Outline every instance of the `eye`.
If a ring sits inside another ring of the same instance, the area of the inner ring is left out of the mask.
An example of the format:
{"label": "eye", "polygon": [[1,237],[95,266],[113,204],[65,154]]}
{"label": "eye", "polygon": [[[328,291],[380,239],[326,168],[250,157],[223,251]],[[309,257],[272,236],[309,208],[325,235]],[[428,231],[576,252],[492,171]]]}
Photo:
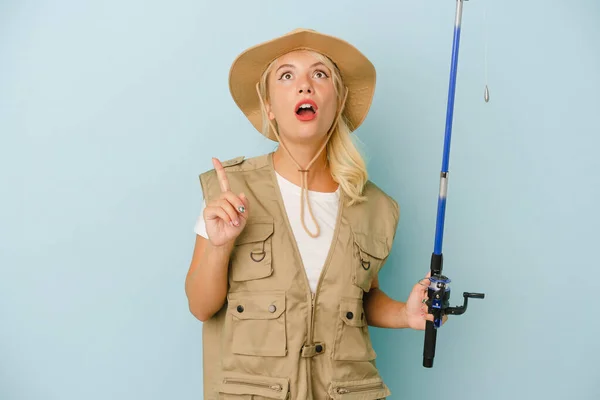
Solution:
{"label": "eye", "polygon": [[292,74],[289,72],[284,72],[280,77],[279,79],[282,80],[288,80],[292,78]]}
{"label": "eye", "polygon": [[318,70],[314,72],[314,75],[315,77],[320,79],[323,78],[327,78],[328,76],[324,71]]}

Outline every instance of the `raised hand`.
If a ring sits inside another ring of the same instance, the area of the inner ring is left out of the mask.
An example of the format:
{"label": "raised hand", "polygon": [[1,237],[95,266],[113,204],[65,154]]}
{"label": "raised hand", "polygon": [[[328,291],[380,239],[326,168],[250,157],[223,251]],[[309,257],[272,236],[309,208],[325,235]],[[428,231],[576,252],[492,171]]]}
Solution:
{"label": "raised hand", "polygon": [[231,191],[225,170],[218,159],[213,158],[212,161],[217,174],[221,190],[220,196],[206,205],[203,216],[205,221],[206,229],[209,239],[213,246],[222,246],[227,244],[236,239],[243,230],[245,226],[249,213],[249,205],[248,200],[243,193],[238,196]]}

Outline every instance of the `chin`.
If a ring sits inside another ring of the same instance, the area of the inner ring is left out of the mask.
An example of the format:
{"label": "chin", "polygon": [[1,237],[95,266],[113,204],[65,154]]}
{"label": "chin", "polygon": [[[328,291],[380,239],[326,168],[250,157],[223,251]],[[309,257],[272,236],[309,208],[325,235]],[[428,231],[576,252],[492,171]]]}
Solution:
{"label": "chin", "polygon": [[324,139],[326,135],[326,130],[319,129],[319,127],[315,125],[316,126],[307,126],[301,127],[297,130],[293,136],[293,140],[305,142],[306,141],[320,141]]}
{"label": "chin", "polygon": [[295,121],[287,121],[283,124],[280,125],[280,135],[282,135],[283,139],[293,142],[300,143],[312,142],[312,141],[320,143],[325,138],[327,134],[328,127],[321,126],[324,125],[316,120],[307,122]]}

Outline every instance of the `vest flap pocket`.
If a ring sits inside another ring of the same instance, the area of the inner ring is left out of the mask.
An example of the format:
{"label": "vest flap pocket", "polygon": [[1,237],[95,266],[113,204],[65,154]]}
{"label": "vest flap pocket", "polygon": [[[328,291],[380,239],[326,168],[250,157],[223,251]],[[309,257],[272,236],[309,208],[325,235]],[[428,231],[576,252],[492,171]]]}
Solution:
{"label": "vest flap pocket", "polygon": [[[219,386],[219,394],[237,395],[243,398],[242,396],[262,396],[259,398],[276,399],[284,400],[288,398],[289,387],[289,379],[285,378],[278,378],[235,373],[227,373],[223,378]],[[237,398],[232,395],[231,398]]]}
{"label": "vest flap pocket", "polygon": [[384,399],[392,394],[389,388],[385,385],[380,377],[376,377],[370,379],[351,381],[333,381],[330,385],[328,392],[331,399],[342,400],[371,400]]}
{"label": "vest flap pocket", "polygon": [[363,306],[362,299],[346,298],[342,298],[339,307],[339,317],[336,326],[334,344],[332,352],[333,359],[339,361],[370,361],[375,359],[376,355],[371,342]]}
{"label": "vest flap pocket", "polygon": [[230,316],[226,334],[231,335],[229,345],[233,354],[269,357],[282,357],[287,354],[286,309],[285,291],[262,291],[260,292],[233,292],[228,295],[228,312]]}
{"label": "vest flap pocket", "polygon": [[236,292],[228,294],[228,310],[235,318],[243,320],[266,320],[279,318],[285,309],[286,304],[284,292]]}
{"label": "vest flap pocket", "polygon": [[364,315],[362,300],[348,299],[342,299],[339,312],[341,318],[347,325],[355,327],[361,327],[366,325],[366,319]]}
{"label": "vest flap pocket", "polygon": [[374,277],[381,268],[390,251],[390,247],[385,237],[357,232],[353,232],[354,244],[355,244],[354,251],[353,283],[361,288],[366,292],[370,291],[371,284]]}
{"label": "vest flap pocket", "polygon": [[363,254],[364,253],[371,257],[381,260],[385,258],[389,255],[390,248],[387,243],[387,240],[383,237],[376,236],[371,234],[367,234],[358,232],[353,232],[355,242]]}
{"label": "vest flap pocket", "polygon": [[273,234],[274,228],[273,218],[265,217],[251,217],[246,223],[244,229],[236,239],[235,244],[238,245],[265,241]]}
{"label": "vest flap pocket", "polygon": [[272,218],[268,217],[255,217],[248,220],[244,229],[237,238],[230,257],[230,267],[231,279],[235,282],[242,282],[265,278],[271,276],[273,272],[272,265],[272,237],[274,230],[274,223]]}

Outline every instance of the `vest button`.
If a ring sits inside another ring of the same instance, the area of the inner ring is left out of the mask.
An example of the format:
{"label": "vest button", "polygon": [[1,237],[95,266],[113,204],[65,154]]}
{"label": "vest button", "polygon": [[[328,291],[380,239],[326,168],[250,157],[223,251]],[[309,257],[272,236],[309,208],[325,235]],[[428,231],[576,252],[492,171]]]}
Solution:
{"label": "vest button", "polygon": [[321,353],[323,350],[323,349],[322,345],[316,345],[315,349],[317,353]]}
{"label": "vest button", "polygon": [[347,312],[346,316],[348,320],[349,318],[349,320],[353,319],[353,313],[351,312]]}
{"label": "vest button", "polygon": [[268,309],[269,312],[274,313],[276,310],[276,306],[274,305],[270,305]]}
{"label": "vest button", "polygon": [[244,311],[244,307],[242,305],[238,305],[237,307],[237,311],[240,313],[242,313]]}

